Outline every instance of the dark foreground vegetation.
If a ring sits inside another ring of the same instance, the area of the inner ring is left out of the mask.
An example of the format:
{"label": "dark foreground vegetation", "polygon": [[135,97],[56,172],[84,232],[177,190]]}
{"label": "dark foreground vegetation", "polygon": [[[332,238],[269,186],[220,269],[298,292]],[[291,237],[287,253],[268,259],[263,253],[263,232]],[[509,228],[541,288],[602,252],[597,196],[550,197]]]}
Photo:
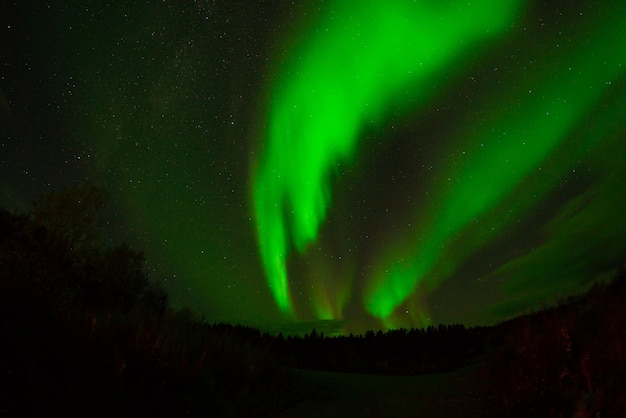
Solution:
{"label": "dark foreground vegetation", "polygon": [[507,416],[517,417],[538,416],[561,417],[626,417],[626,274],[622,269],[610,283],[598,283],[585,294],[553,308],[509,321],[493,329],[497,339],[494,353],[484,370],[484,376],[493,383],[493,391],[499,395],[499,405]]}
{"label": "dark foreground vegetation", "polygon": [[142,254],[123,244],[108,249],[101,244],[98,227],[106,195],[97,187],[77,187],[64,192],[43,196],[36,201],[32,213],[17,216],[0,210],[0,388],[0,416],[128,417],[237,416],[263,415],[270,408],[280,407],[289,383],[284,371],[277,366],[267,344],[259,344],[259,332],[250,328],[207,324],[196,320],[189,311],[174,312],[168,308],[167,294],[147,277]]}
{"label": "dark foreground vegetation", "polygon": [[515,319],[494,327],[464,328],[461,324],[416,330],[400,330],[327,338],[313,330],[304,337],[272,336],[249,327],[206,323],[187,310],[173,312],[163,289],[147,275],[142,254],[124,244],[108,248],[101,243],[99,224],[106,195],[97,187],[82,186],[39,197],[30,213],[17,215],[0,210],[0,388],[0,416],[133,417],[156,416],[269,416],[298,403],[302,389],[291,372],[293,368],[386,375],[408,375],[441,373],[472,365],[472,378],[490,386],[489,410],[496,416],[577,417],[626,417],[626,275],[622,272],[611,283],[597,284],[587,293],[548,310]]}

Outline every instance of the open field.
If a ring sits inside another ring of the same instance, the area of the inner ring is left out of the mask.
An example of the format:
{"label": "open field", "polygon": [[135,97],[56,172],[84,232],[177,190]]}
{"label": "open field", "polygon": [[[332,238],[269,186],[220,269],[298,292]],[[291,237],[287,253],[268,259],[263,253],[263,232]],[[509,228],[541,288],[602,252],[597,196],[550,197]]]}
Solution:
{"label": "open field", "polygon": [[275,418],[302,417],[322,417],[326,418],[351,416],[368,417],[485,417],[494,416],[492,397],[486,383],[475,376],[476,372],[474,367],[449,373],[417,376],[386,376],[317,372],[300,370],[296,371],[297,392],[302,398],[296,405],[277,414]]}

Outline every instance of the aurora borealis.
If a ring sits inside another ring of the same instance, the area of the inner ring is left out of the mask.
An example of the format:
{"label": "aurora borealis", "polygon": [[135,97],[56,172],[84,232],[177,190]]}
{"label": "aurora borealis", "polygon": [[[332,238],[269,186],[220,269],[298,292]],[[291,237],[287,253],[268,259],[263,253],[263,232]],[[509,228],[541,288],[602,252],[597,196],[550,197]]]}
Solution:
{"label": "aurora borealis", "polygon": [[364,4],[346,1],[338,2],[304,46],[301,54],[291,58],[294,68],[287,67],[284,77],[278,77],[269,114],[266,152],[256,175],[254,197],[261,253],[271,288],[282,311],[291,312],[286,267],[287,248],[292,242],[299,252],[304,252],[308,244],[314,241],[330,200],[330,183],[335,165],[351,158],[363,125],[380,123],[385,106],[396,101],[419,98],[426,82],[450,63],[462,48],[471,48],[476,41],[496,33],[509,22],[516,2],[478,2],[471,6],[459,7],[453,5],[434,7],[425,3],[375,1]]}
{"label": "aurora borealis", "polygon": [[626,6],[610,1],[576,5],[563,1],[483,0],[469,1],[331,1],[149,2],[134,5],[21,2],[2,7],[3,53],[0,106],[2,124],[0,204],[9,209],[24,209],[35,193],[86,180],[102,184],[111,194],[108,237],[145,250],[152,277],[163,282],[177,307],[191,306],[212,320],[246,323],[277,331],[315,326],[348,332],[369,328],[414,327],[440,323],[490,324],[581,291],[622,264],[626,253],[625,174],[626,94],[626,27],[622,22]]}

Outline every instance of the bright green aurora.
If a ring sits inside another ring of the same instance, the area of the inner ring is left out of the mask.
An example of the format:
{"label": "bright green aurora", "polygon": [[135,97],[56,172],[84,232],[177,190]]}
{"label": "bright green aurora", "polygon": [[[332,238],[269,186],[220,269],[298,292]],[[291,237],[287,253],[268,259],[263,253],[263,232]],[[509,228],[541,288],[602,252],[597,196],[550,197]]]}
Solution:
{"label": "bright green aurora", "polygon": [[337,164],[349,160],[355,150],[359,134],[364,125],[383,123],[385,107],[391,103],[400,108],[428,98],[426,84],[445,67],[455,63],[460,51],[474,47],[506,29],[517,10],[517,1],[481,1],[459,7],[455,4],[435,6],[426,2],[381,1],[363,2],[340,1],[321,20],[320,26],[289,61],[288,68],[277,79],[271,105],[266,147],[254,180],[254,202],[261,254],[271,289],[281,310],[291,314],[286,264],[289,248],[292,242],[300,253],[315,239],[330,200],[330,178]]}
{"label": "bright green aurora", "polygon": [[[384,0],[367,2],[336,1],[322,9],[313,28],[303,35],[277,71],[270,92],[266,130],[260,154],[252,170],[252,195],[260,254],[271,291],[280,310],[287,316],[295,316],[287,261],[293,248],[303,258],[318,237],[332,200],[334,182],[342,167],[354,163],[364,130],[383,129],[398,115],[417,111],[456,77],[468,77],[472,59],[502,50],[507,41],[523,35],[527,4],[514,0],[485,0],[470,2],[394,1]],[[605,102],[624,77],[626,50],[626,32],[619,12],[623,7],[617,6],[580,23],[593,35],[577,36],[577,28],[570,28],[570,37],[562,46],[556,37],[546,46],[515,51],[535,64],[529,68],[512,68],[499,79],[503,86],[484,94],[471,111],[485,115],[481,121],[466,120],[447,141],[454,144],[454,156],[441,161],[431,183],[432,194],[420,207],[403,231],[389,234],[387,241],[377,243],[377,256],[370,264],[360,292],[335,298],[340,306],[322,308],[324,297],[312,295],[318,318],[339,319],[348,297],[360,298],[362,306],[387,327],[408,325],[402,314],[409,313],[409,326],[428,323],[428,309],[421,303],[423,292],[430,292],[455,273],[458,266],[508,228],[551,191],[586,158],[601,171],[601,159],[590,150],[609,144],[626,115],[626,106],[619,101],[609,110]],[[333,277],[336,289],[350,287],[349,278]],[[510,262],[525,265],[524,256]],[[510,266],[503,264],[499,271],[505,273]],[[507,286],[515,288],[513,277]]]}

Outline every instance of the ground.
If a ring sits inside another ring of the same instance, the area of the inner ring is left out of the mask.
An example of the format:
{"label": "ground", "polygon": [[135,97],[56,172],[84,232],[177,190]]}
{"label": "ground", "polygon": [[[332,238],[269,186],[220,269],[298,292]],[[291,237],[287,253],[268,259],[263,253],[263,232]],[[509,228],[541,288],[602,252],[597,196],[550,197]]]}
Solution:
{"label": "ground", "polygon": [[477,376],[474,367],[449,373],[417,376],[386,376],[332,373],[305,371],[296,371],[296,390],[303,397],[298,403],[275,415],[276,418],[305,417],[321,417],[325,418],[355,416],[362,417],[443,417],[447,418],[462,417],[490,417],[495,415],[493,398],[486,383]]}

